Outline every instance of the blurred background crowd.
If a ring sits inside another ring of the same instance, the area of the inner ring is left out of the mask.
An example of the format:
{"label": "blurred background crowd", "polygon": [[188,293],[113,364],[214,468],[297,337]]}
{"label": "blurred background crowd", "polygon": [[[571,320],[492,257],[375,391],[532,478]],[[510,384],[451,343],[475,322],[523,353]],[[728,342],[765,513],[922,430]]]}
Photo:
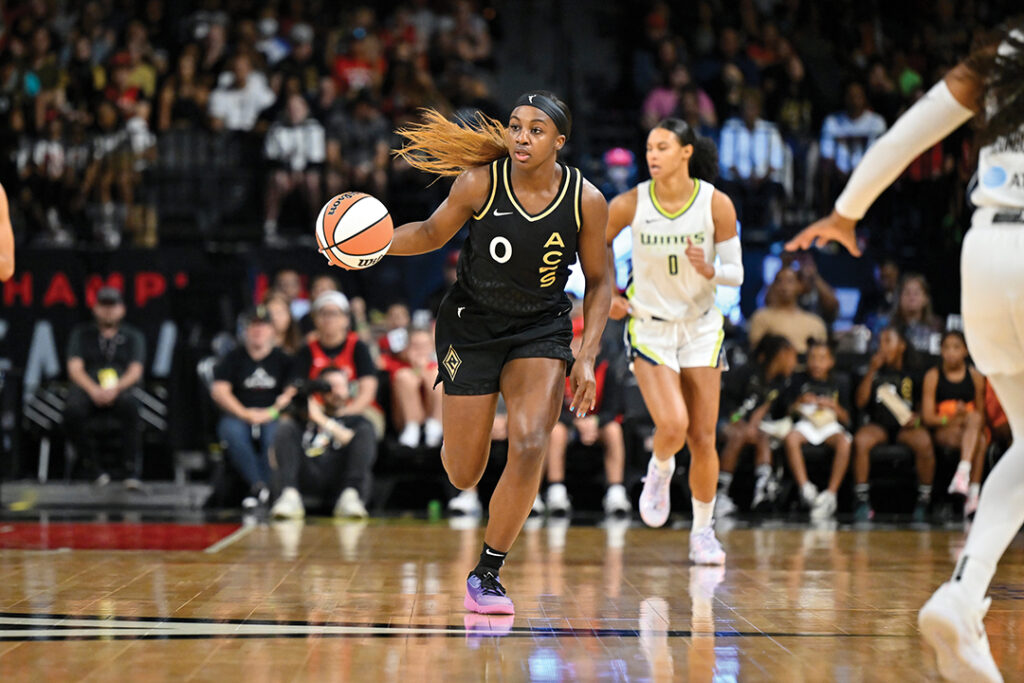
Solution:
{"label": "blurred background crowd", "polygon": [[[787,433],[741,430],[764,404],[779,418],[796,414],[800,395],[783,405],[762,388],[807,371],[808,337],[828,341],[848,414],[843,423],[858,461],[857,433],[873,419],[874,395],[862,402],[856,389],[873,371],[914,369],[913,391],[903,397],[915,418],[884,435],[909,462],[917,499],[931,500],[935,443],[955,453],[943,490],[959,460],[992,453],[996,416],[971,427],[971,445],[935,431],[984,412],[977,396],[943,419],[922,404],[926,370],[945,361],[945,332],[959,328],[957,251],[969,208],[964,191],[977,157],[968,127],[918,157],[862,223],[863,264],[829,251],[786,257],[779,243],[828,209],[866,148],[985,32],[1013,10],[1011,3],[979,0],[893,3],[768,0],[627,3],[442,0],[340,4],[313,0],[84,1],[29,0],[4,3],[0,22],[0,182],[8,191],[18,247],[42,260],[61,250],[93,254],[94,263],[147,251],[158,259],[176,249],[261,259],[262,269],[243,264],[193,279],[188,301],[168,314],[181,330],[174,372],[192,377],[199,358],[222,364],[231,347],[249,349],[252,327],[273,326],[272,345],[295,355],[319,338],[315,305],[324,291],[344,290],[346,324],[364,346],[349,370],[354,413],[366,412],[381,453],[360,455],[364,469],[386,475],[403,465],[390,454],[437,448],[436,403],[431,383],[430,324],[463,233],[440,255],[387,261],[367,273],[334,273],[308,267],[313,218],[326,198],[345,190],[363,190],[384,200],[397,223],[426,217],[448,189],[391,156],[396,130],[426,106],[465,120],[479,111],[502,120],[521,89],[549,88],[574,110],[574,133],[563,155],[610,197],[647,176],[642,154],[648,128],[666,116],[680,116],[719,145],[720,186],[737,204],[748,279],[740,292],[723,293],[732,366],[723,405],[722,446],[757,452],[747,506],[775,480],[804,485],[784,456]],[[183,407],[188,437],[171,437],[179,448],[205,440],[227,446],[248,498],[277,498],[280,476],[242,460],[266,457],[257,426],[278,422],[280,389],[304,372],[292,368],[275,377],[271,399],[258,417],[217,396],[198,410],[217,381],[233,382],[235,401],[253,376],[211,367],[204,383],[163,379],[167,404]],[[615,451],[602,473],[607,485],[629,484],[644,447],[643,419],[614,323],[606,336],[610,401],[592,427],[566,421],[567,437]],[[841,509],[861,511],[868,474],[848,474]],[[249,427],[249,446],[226,432],[202,412],[232,416]],[[147,311],[122,299],[120,316],[139,325],[151,353],[157,342],[142,323]],[[45,379],[78,386],[63,347],[60,367]],[[904,350],[879,360],[886,328],[899,335]],[[777,366],[781,337],[796,354],[793,367]],[[364,504],[375,495],[368,479],[351,480]],[[14,378],[27,359],[11,357],[6,368]],[[813,497],[792,495],[790,503],[813,507]],[[548,479],[558,486],[565,476],[557,464]],[[554,508],[562,509],[565,488],[555,488]],[[137,361],[148,369],[155,359],[144,353]],[[46,382],[16,387],[27,395]],[[93,315],[106,304],[92,297]],[[140,479],[141,464],[124,476]]]}

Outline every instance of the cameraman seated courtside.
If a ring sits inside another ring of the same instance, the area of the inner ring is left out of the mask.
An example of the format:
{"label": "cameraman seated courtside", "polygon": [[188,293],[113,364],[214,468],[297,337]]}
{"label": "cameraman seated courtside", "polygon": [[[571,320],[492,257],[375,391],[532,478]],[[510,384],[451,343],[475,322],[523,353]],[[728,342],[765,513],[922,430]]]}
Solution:
{"label": "cameraman seated courtside", "polygon": [[[93,309],[94,321],[80,324],[71,331],[67,348],[67,373],[71,383],[66,403],[64,421],[68,438],[74,445],[81,461],[92,467],[97,484],[105,485],[111,481],[111,473],[126,472],[124,483],[130,489],[141,489],[142,451],[142,427],[138,404],[131,394],[131,389],[142,379],[145,356],[145,341],[141,331],[123,322],[125,308],[121,292],[114,287],[103,287],[98,291]],[[96,418],[112,418],[119,427],[121,447],[120,463],[113,463],[101,459],[99,453],[90,452],[91,441],[87,428]]]}
{"label": "cameraman seated courtside", "polygon": [[243,507],[250,508],[269,502],[271,477],[269,454],[277,427],[278,414],[289,402],[295,390],[289,386],[291,362],[289,357],[275,345],[275,329],[267,306],[260,305],[242,315],[243,344],[229,352],[214,368],[214,380],[211,387],[211,397],[223,412],[217,427],[218,438],[226,445],[228,457],[248,487],[248,494],[243,501]]}
{"label": "cameraman seated courtside", "polygon": [[346,412],[346,406],[351,403],[348,377],[340,368],[327,367],[317,379],[302,383],[290,409],[282,419],[274,440],[273,459],[282,489],[281,494],[270,511],[274,518],[302,519],[305,515],[302,493],[332,498],[336,496],[334,516],[364,518],[368,516],[364,503],[368,495],[377,446],[374,430],[367,418]]}
{"label": "cameraman seated courtside", "polygon": [[368,345],[351,328],[350,307],[348,298],[340,291],[328,290],[318,296],[311,305],[314,329],[310,339],[293,357],[292,373],[293,383],[319,378],[324,369],[331,367],[341,370],[349,381],[355,383],[354,395],[343,409],[343,415],[361,415],[370,421],[377,439],[382,438],[384,433],[384,414],[376,402],[378,387],[377,368]]}

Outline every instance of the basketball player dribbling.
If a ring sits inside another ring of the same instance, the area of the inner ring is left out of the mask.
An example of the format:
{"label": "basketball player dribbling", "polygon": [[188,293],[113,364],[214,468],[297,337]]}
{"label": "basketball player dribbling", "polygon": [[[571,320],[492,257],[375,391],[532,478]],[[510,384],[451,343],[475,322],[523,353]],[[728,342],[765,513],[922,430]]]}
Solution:
{"label": "basketball player dribbling", "polygon": [[731,199],[708,182],[716,176],[717,152],[711,140],[698,136],[683,120],[668,118],[655,126],[648,135],[646,156],[651,178],[611,200],[606,238],[609,245],[628,224],[632,232],[632,280],[627,289],[627,301],[616,300],[613,316],[621,317],[627,307],[631,317],[627,329],[635,376],[655,426],[652,455],[639,504],[642,519],[650,526],[661,527],[670,515],[669,485],[675,469],[675,454],[688,442],[691,455],[689,478],[693,513],[689,559],[696,564],[724,565],[725,553],[714,533],[713,517],[719,465],[716,442],[721,372],[720,356],[724,337],[723,316],[715,306],[716,284],[739,286],[743,279],[740,241],[736,230],[736,212]]}
{"label": "basketball player dribbling", "polygon": [[832,214],[812,224],[786,246],[790,249],[807,249],[817,241],[835,240],[859,257],[854,227],[877,197],[913,159],[981,111],[984,124],[975,186],[969,196],[975,207],[971,228],[964,238],[961,259],[963,321],[968,347],[977,367],[989,378],[1008,416],[1015,440],[993,469],[982,489],[977,513],[951,580],[939,587],[919,613],[918,623],[925,640],[937,651],[939,672],[948,679],[962,681],[1003,681],[992,656],[982,621],[991,601],[985,597],[999,559],[1024,522],[1024,266],[1024,104],[1024,24],[1019,23],[954,68],[894,124],[892,128],[869,149],[836,202]]}
{"label": "basketball player dribbling", "polygon": [[[506,126],[481,115],[475,128],[462,127],[429,110],[424,123],[399,131],[410,143],[397,152],[414,167],[438,175],[457,176],[444,201],[427,220],[398,226],[389,253],[400,255],[422,254],[439,248],[466,224],[470,231],[459,258],[457,279],[440,305],[434,340],[439,364],[438,381],[443,382],[443,464],[453,485],[462,490],[476,485],[485,469],[499,391],[507,404],[508,461],[491,498],[483,549],[477,566],[468,576],[464,604],[468,610],[488,614],[514,614],[514,609],[498,574],[532,507],[539,486],[549,437],[561,410],[567,368],[571,363],[572,412],[580,417],[592,408],[595,398],[594,362],[611,301],[604,236],[608,207],[601,193],[581,176],[581,171],[558,162],[557,155],[570,133],[571,116],[567,106],[551,93],[536,91],[520,96]],[[586,281],[582,348],[574,361],[570,346],[573,335],[565,283],[577,252]]]}

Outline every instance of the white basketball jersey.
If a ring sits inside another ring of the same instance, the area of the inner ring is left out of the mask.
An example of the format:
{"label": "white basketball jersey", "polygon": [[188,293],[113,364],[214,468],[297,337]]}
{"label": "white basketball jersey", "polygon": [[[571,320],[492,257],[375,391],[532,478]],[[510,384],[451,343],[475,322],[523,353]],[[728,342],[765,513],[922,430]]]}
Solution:
{"label": "white basketball jersey", "polygon": [[656,318],[664,320],[686,320],[700,317],[713,307],[715,302],[715,285],[696,271],[686,256],[687,241],[703,249],[706,261],[711,264],[715,262],[714,230],[711,203],[714,187],[709,183],[695,179],[694,193],[682,208],[671,215],[659,206],[654,193],[654,180],[645,181],[637,186],[637,207],[632,223],[632,281],[626,291],[634,314],[640,318]]}
{"label": "white basketball jersey", "polygon": [[[1024,121],[1021,126],[1012,134],[1000,138],[980,149],[976,186],[971,195],[971,202],[980,207],[999,207],[1024,208]],[[1005,42],[999,46],[999,52],[1004,54],[1014,48]],[[1017,38],[1024,38],[1021,31],[1015,29],[1014,33]]]}
{"label": "white basketball jersey", "polygon": [[971,202],[980,207],[1001,207],[1024,208],[1024,125],[1013,134],[999,138],[980,150],[976,185],[971,194]]}

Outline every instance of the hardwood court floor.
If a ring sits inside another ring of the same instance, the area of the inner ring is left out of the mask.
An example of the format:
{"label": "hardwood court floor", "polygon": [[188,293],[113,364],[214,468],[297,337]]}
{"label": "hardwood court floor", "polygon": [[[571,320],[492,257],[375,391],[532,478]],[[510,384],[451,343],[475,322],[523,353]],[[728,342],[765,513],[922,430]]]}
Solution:
{"label": "hardwood court floor", "polygon": [[[377,520],[366,523],[311,522],[245,526],[204,550],[0,550],[0,680],[211,681],[673,681],[934,681],[934,660],[916,633],[916,611],[951,569],[963,532],[947,530],[817,529],[779,525],[719,532],[729,554],[726,569],[689,567],[686,530],[550,525],[525,531],[501,574],[518,608],[515,619],[469,615],[462,608],[464,580],[479,551],[483,530],[410,520]],[[1019,541],[1010,549],[993,583],[993,603],[986,622],[995,658],[1009,682],[1024,673],[1024,550]],[[25,531],[0,522],[0,546],[5,534]],[[56,544],[75,543],[65,528]],[[151,535],[134,530],[141,548]],[[156,547],[167,548],[167,530]]]}

